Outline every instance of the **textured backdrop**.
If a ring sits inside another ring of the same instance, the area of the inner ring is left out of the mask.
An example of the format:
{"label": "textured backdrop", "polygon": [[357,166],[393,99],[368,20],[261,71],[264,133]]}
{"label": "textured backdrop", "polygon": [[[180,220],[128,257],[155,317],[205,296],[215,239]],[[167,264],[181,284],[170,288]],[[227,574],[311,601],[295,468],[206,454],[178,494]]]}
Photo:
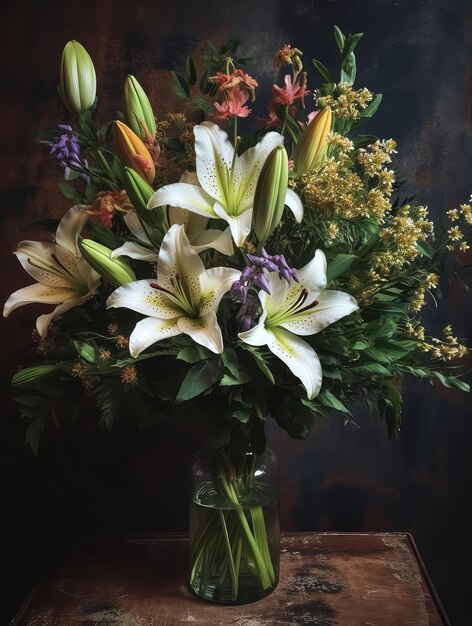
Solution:
{"label": "textured backdrop", "polygon": [[[56,189],[59,173],[55,164],[33,140],[37,133],[59,122],[59,107],[55,92],[60,54],[65,43],[74,37],[86,47],[96,64],[99,89],[99,117],[106,121],[121,105],[122,82],[127,73],[133,73],[148,91],[158,116],[177,106],[167,71],[181,66],[187,54],[200,51],[207,38],[219,44],[230,35],[241,35],[245,55],[269,59],[273,50],[288,42],[304,50],[307,60],[314,56],[335,67],[337,53],[332,37],[333,23],[345,31],[366,33],[356,52],[359,66],[358,83],[384,94],[384,101],[368,132],[398,140],[398,168],[421,203],[428,204],[438,223],[447,209],[470,198],[472,154],[471,94],[472,90],[472,5],[470,0],[297,0],[239,0],[227,5],[215,0],[200,2],[116,2],[98,0],[78,3],[44,2],[40,3],[12,2],[2,11],[1,32],[1,119],[2,197],[0,219],[2,281],[0,299],[29,281],[12,254],[26,224],[47,215],[61,216],[68,205]],[[338,416],[319,421],[309,442],[293,442],[273,427],[269,440],[279,457],[281,469],[281,522],[286,530],[398,530],[412,533],[454,625],[469,624],[468,597],[472,580],[470,574],[470,492],[472,428],[469,397],[441,388],[405,383],[404,428],[398,440],[388,443],[385,426],[363,413],[356,415],[360,429],[346,429]],[[28,307],[0,322],[3,413],[0,424],[3,537],[2,564],[10,582],[2,591],[2,622],[16,608],[29,586],[73,536],[95,530],[186,530],[189,463],[200,434],[184,435],[174,449],[168,439],[183,432],[173,425],[139,434],[132,424],[121,425],[112,433],[97,430],[94,418],[48,432],[37,460],[23,447],[24,429],[9,398],[8,383],[17,366],[15,352],[28,342],[33,311]],[[453,282],[436,312],[427,319],[432,328],[441,329],[450,318],[459,336],[470,337],[471,299]],[[263,61],[254,69],[263,92],[275,79],[270,61]]]}

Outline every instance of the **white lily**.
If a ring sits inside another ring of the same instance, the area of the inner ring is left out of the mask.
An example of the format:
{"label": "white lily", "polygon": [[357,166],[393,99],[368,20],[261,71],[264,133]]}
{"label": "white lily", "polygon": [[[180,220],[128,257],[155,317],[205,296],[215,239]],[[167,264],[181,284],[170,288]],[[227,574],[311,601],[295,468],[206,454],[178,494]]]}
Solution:
{"label": "white lily", "polygon": [[80,253],[78,246],[78,237],[89,216],[81,205],[76,205],[65,214],[57,229],[54,243],[35,241],[21,241],[15,253],[23,268],[38,282],[13,292],[4,305],[3,316],[7,317],[12,311],[26,304],[37,303],[54,304],[58,305],[51,313],[39,316],[36,321],[36,327],[40,336],[45,337],[50,323],[54,318],[83,303],[95,294],[100,283],[100,277],[87,263]]}
{"label": "white lily", "polygon": [[[224,231],[213,229],[207,229],[209,218],[194,213],[184,208],[169,206],[167,210],[167,229],[174,224],[184,225],[185,231],[194,250],[199,254],[211,248],[227,255],[233,254],[233,244],[229,227]],[[148,247],[152,244],[139,219],[135,210],[128,210],[124,216],[125,223],[136,238],[148,246],[143,246],[136,242],[127,242],[113,251],[112,258],[125,255],[134,259],[152,262],[157,260],[158,254]],[[180,182],[198,184],[196,173],[185,171],[182,176]]]}
{"label": "white lily", "polygon": [[[257,145],[238,156],[236,148],[231,144],[226,133],[216,123],[204,122],[194,127],[195,140],[197,185],[183,182],[167,185],[158,190],[151,198],[148,204],[149,208],[166,205],[182,207],[207,218],[220,218],[226,221],[229,225],[233,239],[237,246],[241,247],[250,232],[254,197],[257,181],[266,159],[276,147],[283,144],[283,136],[275,132],[268,132]],[[301,221],[303,214],[303,208],[297,195],[288,188],[285,204],[293,211],[297,221]]]}
{"label": "white lily", "polygon": [[107,303],[108,308],[124,307],[146,315],[144,319],[137,324],[130,337],[129,349],[132,356],[136,357],[149,346],[161,340],[184,333],[192,337],[194,341],[217,353],[223,352],[223,341],[220,328],[217,321],[216,312],[222,296],[229,290],[233,282],[239,278],[240,272],[232,268],[218,267],[206,270],[200,258],[190,244],[183,225],[173,225],[166,234],[161,246],[157,263],[157,280],[149,279],[132,282],[120,287],[109,296]]}
{"label": "white lily", "polygon": [[275,272],[268,275],[271,294],[260,291],[259,296],[262,307],[262,313],[255,327],[239,334],[240,339],[252,346],[267,345],[270,351],[284,362],[294,375],[298,377],[306,388],[308,399],[313,399],[319,393],[322,383],[322,371],[319,359],[314,349],[298,336],[306,336],[318,333],[329,325],[350,314],[358,308],[356,300],[350,295],[344,292],[325,289],[327,283],[326,272],[326,258],[322,250],[317,250],[313,259],[302,269],[298,271],[299,282],[291,280],[290,284],[280,278]]}

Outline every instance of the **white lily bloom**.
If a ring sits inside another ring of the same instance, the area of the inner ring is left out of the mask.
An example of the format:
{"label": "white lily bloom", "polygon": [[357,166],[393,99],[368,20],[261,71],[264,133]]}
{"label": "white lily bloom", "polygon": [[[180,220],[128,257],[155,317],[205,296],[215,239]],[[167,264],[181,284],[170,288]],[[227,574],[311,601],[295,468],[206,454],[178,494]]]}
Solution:
{"label": "white lily bloom", "polygon": [[[164,186],[153,195],[148,204],[149,208],[166,205],[182,207],[207,218],[220,218],[226,221],[229,225],[233,239],[237,246],[241,247],[250,231],[251,226],[254,196],[257,183],[261,170],[267,158],[276,147],[283,144],[283,136],[275,132],[268,132],[256,146],[248,149],[241,156],[237,155],[235,149],[228,139],[228,134],[215,124],[208,121],[194,127],[196,159],[196,172],[199,185],[181,182]],[[293,212],[298,222],[302,220],[303,208],[299,198],[292,190],[287,189],[286,203]]]}
{"label": "white lily bloom", "polygon": [[[169,206],[167,210],[167,229],[174,224],[182,224],[193,248],[199,254],[211,248],[227,255],[233,255],[233,244],[229,227],[224,231],[213,229],[207,229],[209,218],[194,213],[184,208]],[[157,260],[158,254],[151,249],[136,242],[127,242],[113,251],[112,258],[125,255],[134,259],[152,262]],[[135,210],[126,211],[124,220],[130,230],[136,238],[145,244],[151,245],[150,239],[143,228]],[[196,173],[185,171],[181,178],[181,182],[198,184]]]}
{"label": "white lily bloom", "polygon": [[223,341],[220,328],[217,321],[216,312],[222,296],[229,290],[233,282],[239,278],[240,272],[232,268],[218,267],[206,270],[200,258],[190,244],[183,226],[175,224],[169,229],[162,242],[157,263],[157,279],[147,279],[129,283],[119,288],[111,294],[107,301],[108,308],[124,307],[146,315],[144,319],[137,324],[130,337],[129,349],[132,356],[136,357],[149,346],[161,340],[184,333],[192,337],[194,341],[217,353],[223,352]]}
{"label": "white lily bloom", "polygon": [[298,377],[306,388],[308,399],[313,399],[319,393],[322,383],[322,371],[319,359],[314,349],[298,336],[306,336],[318,333],[329,325],[350,314],[358,308],[356,300],[350,295],[344,292],[325,289],[327,283],[326,272],[326,258],[322,250],[317,250],[313,259],[302,269],[298,271],[299,283],[292,279],[289,285],[274,272],[268,275],[271,294],[260,291],[259,296],[262,307],[262,313],[255,327],[239,334],[239,338],[250,345],[257,346],[267,345],[270,351],[284,362],[294,375]]}
{"label": "white lily bloom", "polygon": [[4,305],[3,316],[7,317],[12,311],[26,304],[37,303],[54,304],[58,305],[51,313],[39,316],[36,321],[36,327],[40,336],[45,337],[50,323],[54,318],[83,303],[95,294],[100,283],[100,276],[88,264],[82,256],[78,247],[78,237],[89,216],[81,205],[76,205],[65,214],[57,229],[54,243],[35,241],[21,241],[15,253],[23,268],[38,282],[13,292]]}

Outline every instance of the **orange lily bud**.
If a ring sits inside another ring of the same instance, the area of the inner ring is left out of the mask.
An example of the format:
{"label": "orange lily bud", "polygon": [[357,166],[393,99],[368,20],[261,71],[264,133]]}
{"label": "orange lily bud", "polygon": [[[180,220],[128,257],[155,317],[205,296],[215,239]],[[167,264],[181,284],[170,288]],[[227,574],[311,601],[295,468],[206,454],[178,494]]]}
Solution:
{"label": "orange lily bud", "polygon": [[151,154],[141,139],[135,134],[133,130],[120,121],[113,122],[113,142],[115,151],[123,165],[129,167],[135,171],[145,180],[152,184],[155,177],[155,168]]}
{"label": "orange lily bud", "polygon": [[330,107],[324,107],[307,126],[299,137],[293,156],[295,173],[301,176],[318,168],[323,162],[326,156],[327,146],[326,138],[331,128],[332,114]]}

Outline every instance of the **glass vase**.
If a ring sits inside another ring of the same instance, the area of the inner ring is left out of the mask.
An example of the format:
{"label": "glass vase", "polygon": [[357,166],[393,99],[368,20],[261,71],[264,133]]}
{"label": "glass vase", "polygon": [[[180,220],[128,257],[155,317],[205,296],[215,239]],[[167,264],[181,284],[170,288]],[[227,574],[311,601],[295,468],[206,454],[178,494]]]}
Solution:
{"label": "glass vase", "polygon": [[204,449],[196,455],[193,465],[193,490],[190,515],[190,587],[197,596],[212,602],[226,604],[244,604],[258,600],[270,594],[277,586],[279,573],[280,537],[278,506],[278,486],[277,461],[273,452],[268,449],[260,456],[250,453],[236,455],[225,447],[217,450]]}

